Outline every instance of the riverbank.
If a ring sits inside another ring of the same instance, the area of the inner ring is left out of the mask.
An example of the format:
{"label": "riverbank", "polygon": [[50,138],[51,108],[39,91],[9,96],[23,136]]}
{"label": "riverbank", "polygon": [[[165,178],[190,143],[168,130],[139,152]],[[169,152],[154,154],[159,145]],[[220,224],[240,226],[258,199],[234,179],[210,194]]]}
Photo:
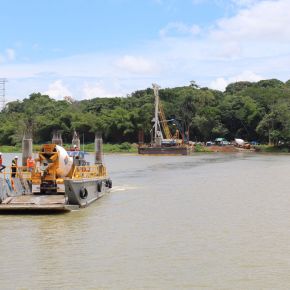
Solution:
{"label": "riverbank", "polygon": [[[103,144],[103,152],[106,153],[137,153],[138,151],[137,144],[133,144],[126,142],[119,144],[114,144],[106,143],[108,144]],[[0,146],[0,152],[5,153],[21,152],[21,144],[16,144],[18,145],[12,146],[4,145]],[[89,143],[81,146],[81,150],[83,150],[87,152],[94,152],[94,143]],[[40,151],[42,145],[40,144],[34,144],[33,147],[33,151],[36,152]],[[66,148],[70,148],[71,144],[64,144],[65,149]]]}
{"label": "riverbank", "polygon": [[194,152],[201,153],[214,153],[218,152],[225,153],[229,153],[242,152],[240,151],[247,152],[251,152],[272,153],[290,153],[290,146],[284,145],[277,146],[263,145],[257,145],[253,146],[249,149],[239,148],[232,145],[220,146],[215,146],[217,145],[211,146],[205,146],[198,144],[194,146],[196,147],[195,148]]}

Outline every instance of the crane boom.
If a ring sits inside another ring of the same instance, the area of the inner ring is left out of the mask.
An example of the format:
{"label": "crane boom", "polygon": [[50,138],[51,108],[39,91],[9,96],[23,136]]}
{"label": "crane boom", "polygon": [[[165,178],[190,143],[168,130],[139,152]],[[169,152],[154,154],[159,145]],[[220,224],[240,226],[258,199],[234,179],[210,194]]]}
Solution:
{"label": "crane boom", "polygon": [[166,139],[172,139],[172,135],[168,126],[167,121],[165,117],[164,111],[161,102],[159,102],[159,116],[160,120],[165,136]]}

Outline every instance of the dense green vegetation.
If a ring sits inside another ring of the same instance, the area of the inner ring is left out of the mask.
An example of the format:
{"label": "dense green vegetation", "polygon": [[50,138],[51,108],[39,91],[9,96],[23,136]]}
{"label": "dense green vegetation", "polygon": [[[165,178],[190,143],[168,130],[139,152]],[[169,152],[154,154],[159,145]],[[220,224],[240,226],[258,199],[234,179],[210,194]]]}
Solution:
{"label": "dense green vegetation", "polygon": [[[229,85],[224,92],[198,87],[194,84],[189,86],[183,87],[161,89],[159,93],[167,118],[176,120],[168,125],[173,129],[183,127],[189,134],[191,141],[204,141],[211,140],[217,137],[224,137],[228,139],[241,138],[251,141],[253,140],[265,143],[277,144],[282,142],[286,143],[290,141],[290,80],[285,83],[275,79],[259,81],[255,83],[247,82],[238,82]],[[154,99],[153,90],[149,88],[144,90],[137,91],[125,98],[97,98],[69,103],[65,101],[57,101],[39,93],[34,93],[22,101],[15,101],[8,103],[5,109],[0,114],[0,145],[16,145],[20,143],[24,131],[29,127],[33,127],[34,142],[39,144],[51,140],[52,131],[61,130],[64,142],[69,143],[74,130],[85,136],[85,143],[93,142],[95,131],[102,131],[105,143],[120,143],[128,142],[132,143],[137,142],[138,131],[142,129],[145,134],[145,139],[149,140],[154,107]]]}

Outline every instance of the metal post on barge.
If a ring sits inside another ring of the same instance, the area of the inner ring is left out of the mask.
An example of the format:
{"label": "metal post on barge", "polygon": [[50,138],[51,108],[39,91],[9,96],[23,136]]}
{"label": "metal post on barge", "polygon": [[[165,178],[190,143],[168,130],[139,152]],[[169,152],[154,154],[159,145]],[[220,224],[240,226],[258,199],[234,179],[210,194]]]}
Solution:
{"label": "metal post on barge", "polygon": [[95,136],[95,164],[97,165],[103,164],[103,143],[102,134],[99,132],[97,132]]}
{"label": "metal post on barge", "polygon": [[75,130],[73,134],[72,144],[72,148],[77,148],[79,151],[81,147],[80,147],[81,145],[79,136],[77,132]]}
{"label": "metal post on barge", "polygon": [[155,98],[155,107],[154,124],[154,142],[156,142],[156,140],[159,136],[160,132],[159,131],[160,124],[159,123],[159,94],[158,92],[160,88],[160,86],[156,84],[152,84],[154,92]]}
{"label": "metal post on barge", "polygon": [[33,149],[32,131],[31,130],[27,130],[24,134],[23,136],[22,143],[22,166],[27,166],[27,161],[28,157],[32,157]]}
{"label": "metal post on barge", "polygon": [[58,145],[63,146],[63,144],[62,135],[60,131],[54,131],[53,133],[52,144],[54,144]]}

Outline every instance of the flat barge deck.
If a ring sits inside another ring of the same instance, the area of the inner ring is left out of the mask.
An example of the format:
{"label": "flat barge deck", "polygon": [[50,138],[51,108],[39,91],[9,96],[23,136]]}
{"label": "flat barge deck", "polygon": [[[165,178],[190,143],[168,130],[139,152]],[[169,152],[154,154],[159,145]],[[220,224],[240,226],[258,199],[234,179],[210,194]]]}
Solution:
{"label": "flat barge deck", "polygon": [[67,212],[79,209],[79,206],[75,205],[71,205],[67,204],[66,200],[64,195],[35,195],[29,194],[27,195],[22,195],[18,196],[8,197],[1,203],[0,209],[0,213],[17,212]]}

